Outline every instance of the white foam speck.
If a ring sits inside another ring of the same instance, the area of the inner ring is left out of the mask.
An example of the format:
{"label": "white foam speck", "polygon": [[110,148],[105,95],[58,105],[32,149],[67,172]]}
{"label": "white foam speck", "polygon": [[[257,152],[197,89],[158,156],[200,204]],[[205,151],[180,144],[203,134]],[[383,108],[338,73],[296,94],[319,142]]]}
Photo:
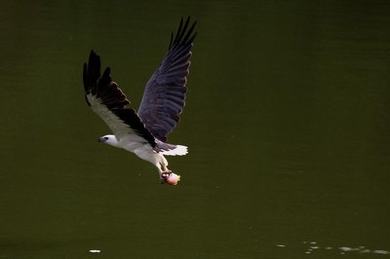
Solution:
{"label": "white foam speck", "polygon": [[97,249],[90,249],[89,252],[92,253],[101,253],[101,250]]}
{"label": "white foam speck", "polygon": [[286,247],[286,245],[282,244],[277,244],[277,247],[281,247],[282,248]]}
{"label": "white foam speck", "polygon": [[345,252],[352,251],[353,249],[349,247],[339,247],[339,249]]}

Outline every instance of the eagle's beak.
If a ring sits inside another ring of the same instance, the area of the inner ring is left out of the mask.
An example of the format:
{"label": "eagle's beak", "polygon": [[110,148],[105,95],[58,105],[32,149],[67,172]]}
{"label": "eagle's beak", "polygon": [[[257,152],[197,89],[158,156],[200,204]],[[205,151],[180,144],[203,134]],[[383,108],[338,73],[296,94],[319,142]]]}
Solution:
{"label": "eagle's beak", "polygon": [[100,143],[103,143],[103,139],[104,138],[100,137],[96,140]]}

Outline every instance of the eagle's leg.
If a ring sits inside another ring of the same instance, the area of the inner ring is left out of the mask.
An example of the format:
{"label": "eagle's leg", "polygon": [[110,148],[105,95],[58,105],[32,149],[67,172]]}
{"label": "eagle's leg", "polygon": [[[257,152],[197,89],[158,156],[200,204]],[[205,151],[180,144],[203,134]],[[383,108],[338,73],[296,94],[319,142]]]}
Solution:
{"label": "eagle's leg", "polygon": [[164,173],[171,173],[172,171],[168,169],[168,162],[165,157],[161,154],[157,154],[159,155],[157,161],[157,168],[158,166],[160,176]]}

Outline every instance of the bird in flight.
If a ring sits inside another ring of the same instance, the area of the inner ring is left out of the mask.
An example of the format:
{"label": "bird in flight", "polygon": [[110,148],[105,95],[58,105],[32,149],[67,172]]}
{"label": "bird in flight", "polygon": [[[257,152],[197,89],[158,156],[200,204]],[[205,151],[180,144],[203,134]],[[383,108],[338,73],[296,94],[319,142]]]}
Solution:
{"label": "bird in flight", "polygon": [[135,153],[138,157],[151,163],[157,167],[162,183],[167,183],[171,185],[176,185],[181,177],[173,172],[168,168],[168,160],[163,156],[182,156],[188,153],[186,146],[167,143],[167,135],[173,131],[177,124],[185,103],[187,89],[186,85],[189,72],[191,52],[196,34],[196,22],[190,22],[189,16],[185,21],[181,20],[175,34],[171,33],[168,50],[160,65],[154,72],[146,84],[141,103],[137,111],[130,107],[130,102],[117,83],[112,80],[110,67],[107,67],[101,76],[101,64],[100,57],[92,50],[89,56],[88,63],[84,63],[83,72],[83,80],[85,91],[85,100],[91,108],[108,126],[113,133],[100,137],[97,141]]}

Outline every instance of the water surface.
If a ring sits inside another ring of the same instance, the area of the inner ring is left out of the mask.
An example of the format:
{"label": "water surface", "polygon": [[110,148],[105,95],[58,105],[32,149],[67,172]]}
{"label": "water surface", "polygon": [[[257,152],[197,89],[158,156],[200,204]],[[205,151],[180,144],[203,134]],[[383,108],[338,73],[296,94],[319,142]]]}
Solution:
{"label": "water surface", "polygon": [[[373,251],[390,251],[389,198],[390,146],[390,69],[390,3],[386,1],[324,1],[320,3],[309,1],[173,1],[165,3],[116,1],[98,4],[94,1],[3,1],[0,11],[0,27],[3,36],[0,45],[1,116],[0,229],[0,258],[274,258],[301,258],[309,251],[318,258],[358,257],[373,258],[387,255]],[[190,146],[188,157],[171,157],[170,166],[183,177],[178,187],[160,185],[154,167],[131,154],[97,143],[96,138],[109,132],[105,124],[87,108],[82,95],[81,68],[91,48],[97,50],[106,65],[111,65],[113,74],[136,108],[142,95],[144,83],[159,63],[167,47],[170,31],[176,28],[179,18],[190,14],[199,21],[199,32],[193,52],[188,101],[179,128],[169,137],[171,142]]]}

